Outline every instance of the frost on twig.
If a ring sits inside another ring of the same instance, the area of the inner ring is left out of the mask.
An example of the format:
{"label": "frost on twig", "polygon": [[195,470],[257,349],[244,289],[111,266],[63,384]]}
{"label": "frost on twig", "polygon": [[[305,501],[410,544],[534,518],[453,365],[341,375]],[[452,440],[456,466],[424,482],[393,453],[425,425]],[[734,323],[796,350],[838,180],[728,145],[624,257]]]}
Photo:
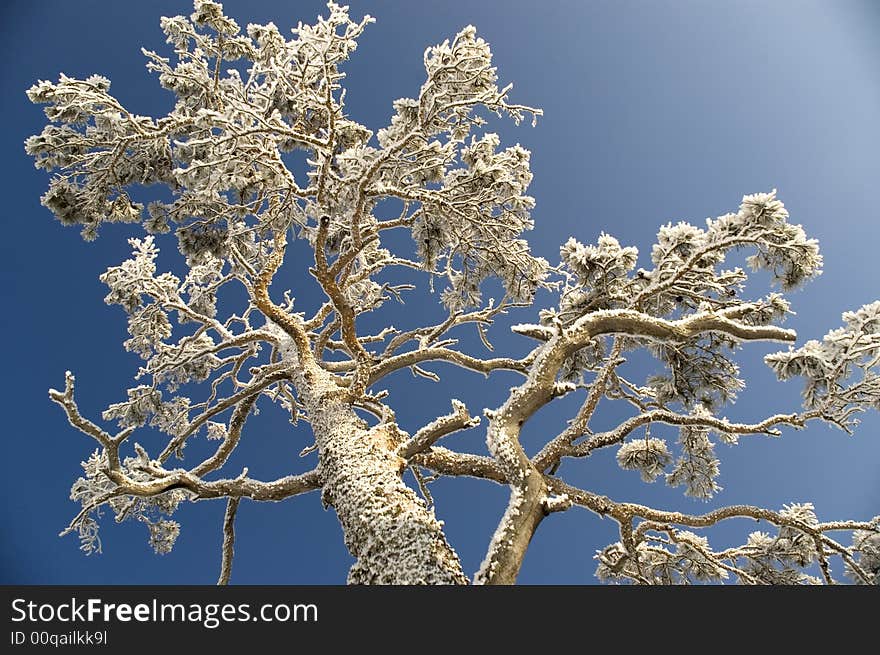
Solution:
{"label": "frost on twig", "polygon": [[[85,553],[101,552],[101,542],[99,538],[96,517],[100,516],[101,506],[105,503],[114,513],[117,523],[130,518],[145,523],[149,530],[149,543],[158,555],[170,552],[179,534],[180,526],[177,522],[162,517],[172,515],[183,500],[187,499],[188,493],[182,489],[174,489],[147,497],[126,494],[126,488],[114,482],[109,474],[110,470],[107,455],[97,450],[82,465],[85,475],[77,480],[71,488],[70,499],[82,505],[82,511],[62,534],[77,531],[81,542],[81,548]],[[139,458],[127,458],[122,462],[120,473],[133,480],[143,482],[152,480],[152,476],[139,468],[145,463]]]}
{"label": "frost on twig", "polygon": [[652,482],[662,473],[672,460],[665,441],[657,438],[646,438],[633,440],[622,445],[617,454],[617,460],[622,469],[638,470],[644,482]]}
{"label": "frost on twig", "polygon": [[822,341],[810,340],[799,348],[768,355],[764,359],[782,381],[798,376],[805,379],[803,395],[805,408],[818,413],[825,420],[849,432],[859,423],[856,414],[872,408],[880,410],[880,301],[865,305],[855,312],[845,312],[842,317],[844,326],[827,333]]}

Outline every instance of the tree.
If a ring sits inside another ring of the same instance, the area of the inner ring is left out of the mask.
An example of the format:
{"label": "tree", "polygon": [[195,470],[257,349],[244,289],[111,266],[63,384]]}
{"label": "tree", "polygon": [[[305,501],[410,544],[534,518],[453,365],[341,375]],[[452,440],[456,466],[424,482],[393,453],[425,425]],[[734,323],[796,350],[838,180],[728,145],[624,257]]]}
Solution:
{"label": "tree", "polygon": [[[81,414],[74,398],[74,376],[68,372],[63,390],[49,390],[73,426],[98,442],[70,494],[83,507],[65,532],[77,532],[86,552],[100,549],[97,518],[102,507],[147,525],[156,552],[170,551],[181,527],[169,518],[181,502],[226,498],[221,584],[229,580],[236,515],[239,499],[278,500],[319,490],[322,502],[336,512],[355,563],[348,575],[351,583],[466,583],[468,579],[433,510],[429,483],[438,476],[470,476],[509,486],[510,499],[474,582],[513,583],[533,535],[547,515],[580,506],[620,524],[620,540],[597,553],[599,579],[635,583],[741,582],[746,584],[833,582],[831,558],[840,558],[854,583],[880,581],[880,520],[820,522],[808,502],[776,510],[737,505],[694,516],[620,501],[568,484],[558,473],[562,462],[614,447],[620,466],[706,499],[718,491],[719,464],[711,437],[733,445],[741,435],[776,435],[820,420],[851,432],[858,412],[880,408],[880,301],[843,315],[844,326],[795,349],[796,333],[779,325],[791,309],[784,294],[822,272],[818,244],[793,222],[774,191],[745,196],[738,210],[698,226],[682,223],[660,227],[647,269],[638,267],[638,251],[605,234],[593,246],[571,239],[561,247],[558,266],[532,255],[522,233],[532,228],[529,152],[482,131],[488,114],[536,120],[541,110],[509,102],[510,86],[499,87],[489,48],[472,26],[425,53],[426,80],[417,97],[396,100],[391,124],[374,133],[345,114],[342,65],[371,19],[351,20],[346,8],[328,3],[329,15],[284,37],[273,24],[248,26],[245,34],[216,2],[196,0],[192,16],[161,19],[176,60],[144,51],[162,86],[176,94],[172,112],[158,120],[129,113],[109,92],[110,82],[99,76],[38,83],[27,92],[32,102],[45,104],[49,126],[25,142],[38,167],[57,172],[41,202],[65,225],[81,225],[84,239],[95,239],[103,222],[141,222],[148,235],[130,242],[133,256],[100,277],[110,290],[105,300],[127,312],[130,337],[124,346],[145,360],[125,401],[110,405],[101,418],[119,426],[111,432]],[[440,447],[441,438],[482,423],[462,402],[451,398],[452,411],[407,435],[379,383],[402,369],[436,380],[431,362],[442,362],[487,375],[507,369],[523,376],[500,407],[484,412],[488,457]],[[311,472],[265,481],[234,473],[218,478],[259,404],[272,403],[312,428],[320,465]],[[770,340],[790,345],[765,359],[782,381],[798,376],[804,380],[804,409],[743,423],[726,420],[722,411],[743,386],[733,353],[748,342]],[[534,323],[513,325],[514,332],[537,343],[524,357],[484,357],[463,347],[462,331],[471,328],[491,351],[487,329],[499,316],[531,306],[539,290],[556,294],[556,307],[537,311]],[[364,331],[367,317],[425,283],[438,286],[447,317],[437,324]],[[326,301],[312,316],[298,309],[290,292],[276,290],[290,238],[308,244],[313,261],[296,288],[318,284]],[[538,410],[569,394],[585,396],[566,428],[529,456],[520,443],[520,429]],[[766,521],[773,531],[750,533],[744,545],[718,550],[695,531],[735,517]],[[729,262],[742,249],[753,269],[767,271],[781,291],[746,299],[747,272]],[[157,270],[158,240],[172,231],[187,268],[182,277]],[[589,425],[598,408],[612,401],[628,403],[632,415],[611,430],[593,431]],[[664,367],[664,374],[632,380],[624,356],[644,351]],[[180,466],[188,440],[201,434],[218,442],[209,457]],[[162,451],[150,453],[130,437],[150,427],[169,437]],[[661,424],[679,428],[677,453],[650,429]],[[396,231],[412,235],[413,254],[385,248]],[[501,282],[501,300],[482,297],[488,280]],[[240,306],[227,299],[246,291]]]}

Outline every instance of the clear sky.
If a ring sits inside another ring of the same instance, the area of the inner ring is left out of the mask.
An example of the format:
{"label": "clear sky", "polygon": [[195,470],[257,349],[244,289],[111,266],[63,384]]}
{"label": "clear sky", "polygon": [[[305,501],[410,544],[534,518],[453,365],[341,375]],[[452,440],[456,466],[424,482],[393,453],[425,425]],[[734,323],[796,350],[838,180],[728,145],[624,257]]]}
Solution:
{"label": "clear sky", "polygon": [[[791,297],[797,315],[788,322],[805,341],[839,325],[841,312],[880,298],[876,260],[880,233],[880,6],[870,1],[547,1],[414,2],[371,0],[351,2],[353,16],[375,15],[349,65],[347,107],[354,119],[374,129],[387,124],[393,99],[416,95],[423,79],[422,52],[472,22],[491,44],[502,81],[515,82],[512,100],[544,108],[538,127],[492,124],[507,145],[519,142],[532,151],[536,229],[529,236],[535,251],[553,262],[569,234],[590,243],[604,230],[647,255],[659,224],[679,220],[696,222],[736,209],[743,194],[776,189],[792,215],[823,247],[825,274]],[[45,0],[2,4],[2,163],[6,196],[0,263],[4,311],[0,320],[6,372],[2,377],[4,475],[0,476],[0,583],[214,583],[219,572],[222,502],[187,504],[175,515],[183,530],[172,554],[153,555],[143,525],[102,521],[103,554],[84,557],[74,536],[56,537],[77,510],[67,493],[94,444],[68,426],[60,410],[46,399],[48,387],[62,387],[66,368],[77,374],[79,407],[94,420],[108,404],[121,401],[139,362],[122,348],[126,323],[121,309],[104,305],[99,273],[127,257],[131,226],[106,226],[97,242],[83,244],[76,229],[63,229],[38,202],[49,180],[23,152],[22,141],[45,123],[40,108],[29,104],[23,92],[36,80],[99,73],[113,80],[111,91],[136,113],[160,115],[170,109],[170,97],[144,68],[140,45],[166,53],[158,16],[191,13],[186,0],[137,2]],[[707,504],[683,497],[680,491],[641,483],[636,473],[618,470],[611,451],[563,466],[570,480],[621,500],[634,500],[695,513],[737,502],[780,508],[783,503],[813,501],[820,519],[866,519],[880,512],[880,420],[868,414],[854,437],[815,424],[803,433],[785,429],[783,439],[744,438],[738,447],[718,446],[723,491]],[[277,504],[241,503],[232,583],[343,583],[350,563],[335,516],[312,494]],[[526,558],[520,579],[524,583],[593,583],[594,551],[616,540],[614,523],[576,509],[544,521]],[[388,386],[402,426],[411,431],[447,410],[452,395],[466,401],[473,412],[499,405],[516,377],[502,374],[489,378],[437,367],[445,380],[438,385],[400,373]],[[438,513],[469,574],[476,570],[508,496],[504,488],[480,481],[442,480],[433,486]],[[230,469],[266,479],[314,466],[296,454],[312,441],[306,431],[292,431],[279,411],[268,405],[247,431]],[[742,362],[750,386],[726,415],[749,420],[799,408],[799,382],[777,383],[759,360],[773,345],[747,347]],[[322,12],[314,1],[229,0],[224,7],[240,24],[273,21],[283,30]],[[551,405],[527,424],[524,441],[529,453],[562,428],[576,409],[576,399]],[[423,314],[439,315],[436,297],[424,293],[387,317],[395,322]],[[738,523],[720,529],[713,543],[723,546],[744,540],[755,524]],[[449,438],[449,447],[483,452],[480,428]],[[530,344],[496,326],[491,335],[518,354]],[[285,281],[305,303],[318,300],[293,277]],[[161,436],[145,432],[135,438],[155,453]],[[174,245],[167,240],[159,265],[175,265]],[[610,427],[621,415],[597,415],[595,428]],[[534,320],[536,311],[516,314],[516,322]]]}

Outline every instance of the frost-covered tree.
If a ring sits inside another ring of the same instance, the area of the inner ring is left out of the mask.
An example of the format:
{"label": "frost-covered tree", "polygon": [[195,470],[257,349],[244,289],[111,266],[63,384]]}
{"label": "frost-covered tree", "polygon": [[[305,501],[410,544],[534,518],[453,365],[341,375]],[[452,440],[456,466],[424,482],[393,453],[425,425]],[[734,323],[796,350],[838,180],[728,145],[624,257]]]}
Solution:
{"label": "frost-covered tree", "polygon": [[[600,580],[654,584],[734,581],[746,584],[834,582],[831,560],[840,557],[852,582],[880,582],[880,521],[819,521],[810,502],[773,509],[736,505],[692,515],[624,502],[573,486],[557,475],[561,462],[614,447],[619,465],[707,500],[719,490],[715,440],[734,445],[741,435],[775,435],[821,420],[849,432],[861,411],[880,408],[880,301],[843,315],[843,326],[796,348],[796,333],[779,325],[791,310],[783,294],[821,273],[819,245],[792,221],[775,192],[746,195],[738,209],[700,226],[682,222],[661,227],[645,268],[639,268],[639,252],[604,234],[595,245],[568,239],[555,266],[532,254],[522,234],[532,228],[529,152],[482,131],[488,114],[535,120],[541,110],[510,103],[508,86],[500,86],[489,47],[472,26],[424,53],[425,81],[414,97],[395,100],[391,122],[374,133],[347,114],[341,66],[372,19],[352,20],[346,8],[330,3],[327,15],[284,36],[274,24],[239,27],[214,1],[196,0],[193,15],[161,19],[173,57],[143,51],[163,87],[175,94],[174,108],[161,119],[134,115],[112,96],[104,77],[39,82],[27,92],[33,102],[45,105],[48,127],[25,142],[38,167],[56,172],[41,202],[65,225],[80,225],[84,239],[95,239],[103,222],[141,222],[147,235],[130,240],[132,256],[103,274],[107,303],[120,305],[128,317],[127,349],[144,359],[125,400],[110,405],[100,418],[119,427],[111,431],[79,413],[72,374],[49,396],[97,446],[71,490],[82,509],[65,532],[78,532],[84,551],[100,549],[97,518],[107,505],[117,518],[143,521],[156,552],[170,551],[181,527],[169,517],[182,502],[226,499],[221,584],[229,580],[239,499],[275,501],[314,491],[337,515],[355,563],[347,576],[351,583],[467,583],[469,579],[433,510],[429,486],[439,476],[471,476],[509,487],[509,500],[474,583],[513,583],[532,537],[546,516],[578,505],[619,524],[620,539],[596,554]],[[382,380],[403,369],[434,379],[433,362],[444,362],[488,376],[503,369],[522,376],[503,404],[479,417],[454,398],[451,411],[409,435],[400,426]],[[225,467],[258,404],[273,404],[310,427],[320,462],[314,471],[264,482]],[[802,378],[804,408],[742,424],[723,417],[724,408],[743,386],[733,353],[748,342],[769,340],[789,345],[765,360],[780,379]],[[455,334],[474,328],[490,351],[487,327],[512,308],[530,307],[538,290],[553,292],[559,301],[512,330],[535,347],[521,359],[467,352]],[[358,322],[426,282],[437,286],[447,317],[440,323],[366,333]],[[565,429],[532,454],[521,446],[521,427],[541,408],[570,393],[584,398]],[[303,239],[313,255],[308,278],[282,277],[296,291],[317,284],[326,299],[318,311],[306,314],[279,285],[289,239]],[[698,531],[737,517],[764,521],[771,529],[744,535],[744,544],[718,550]],[[484,429],[489,456],[458,452],[439,445],[444,436],[479,425]],[[780,292],[745,298],[747,273],[728,260],[745,249],[751,269],[768,271]],[[632,416],[605,432],[589,428],[595,412],[610,401],[629,403]],[[157,270],[158,242],[173,238],[187,265],[183,276]],[[632,351],[646,351],[662,366],[663,374],[632,380],[623,365]],[[131,438],[142,428],[167,434],[165,448],[150,453]],[[202,461],[186,461],[184,446],[197,437],[215,440],[213,452]],[[394,230],[412,235],[412,255],[384,247]],[[489,277],[501,282],[503,299],[485,299],[481,292]],[[657,423],[679,430],[675,445],[650,433]],[[243,302],[217,300],[231,286]],[[399,216],[381,218],[387,203],[397,203]]]}

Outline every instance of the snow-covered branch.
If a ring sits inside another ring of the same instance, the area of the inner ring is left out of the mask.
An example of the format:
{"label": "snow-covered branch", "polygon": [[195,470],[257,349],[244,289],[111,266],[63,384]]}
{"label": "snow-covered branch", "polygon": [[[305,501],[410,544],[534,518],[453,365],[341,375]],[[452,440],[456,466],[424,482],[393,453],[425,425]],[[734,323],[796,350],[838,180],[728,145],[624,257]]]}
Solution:
{"label": "snow-covered branch", "polygon": [[594,434],[584,441],[571,447],[565,452],[565,456],[580,457],[587,456],[597,449],[619,443],[637,428],[652,423],[662,423],[670,425],[711,428],[733,439],[737,435],[750,435],[761,434],[774,437],[780,436],[781,432],[773,427],[779,425],[788,425],[799,429],[803,428],[808,420],[820,418],[816,413],[793,414],[780,414],[772,416],[754,424],[734,423],[703,413],[692,415],[681,415],[665,410],[654,410],[631,418],[611,430]]}
{"label": "snow-covered branch", "polygon": [[[811,504],[794,504],[777,511],[745,505],[723,507],[701,515],[659,510],[633,503],[621,503],[574,487],[555,478],[548,478],[549,487],[557,494],[563,494],[573,502],[602,516],[610,516],[621,524],[622,541],[611,545],[596,555],[599,565],[597,575],[604,580],[629,581],[646,584],[665,584],[715,581],[728,577],[726,572],[732,572],[743,582],[749,584],[787,584],[811,582],[811,577],[802,571],[813,562],[820,562],[830,555],[838,555],[843,559],[851,576],[861,583],[876,583],[880,574],[880,559],[876,555],[875,543],[880,542],[880,516],[867,522],[851,521],[818,522]],[[708,528],[728,519],[763,520],[779,529],[776,538],[761,532],[752,532],[745,546],[715,553],[710,550],[704,537],[678,531],[673,527]],[[692,552],[685,548],[671,552],[651,546],[645,535],[651,531],[669,532],[673,543],[690,544]],[[853,547],[845,547],[825,533],[846,530],[854,535]],[[742,566],[725,566],[724,561],[737,562],[744,559]],[[634,518],[641,518],[644,522],[633,529]]]}
{"label": "snow-covered branch", "polygon": [[422,428],[398,450],[400,456],[409,459],[414,455],[424,451],[432,446],[440,439],[455,432],[477,426],[480,422],[480,417],[471,417],[465,405],[460,401],[452,399],[453,412],[438,418]]}

